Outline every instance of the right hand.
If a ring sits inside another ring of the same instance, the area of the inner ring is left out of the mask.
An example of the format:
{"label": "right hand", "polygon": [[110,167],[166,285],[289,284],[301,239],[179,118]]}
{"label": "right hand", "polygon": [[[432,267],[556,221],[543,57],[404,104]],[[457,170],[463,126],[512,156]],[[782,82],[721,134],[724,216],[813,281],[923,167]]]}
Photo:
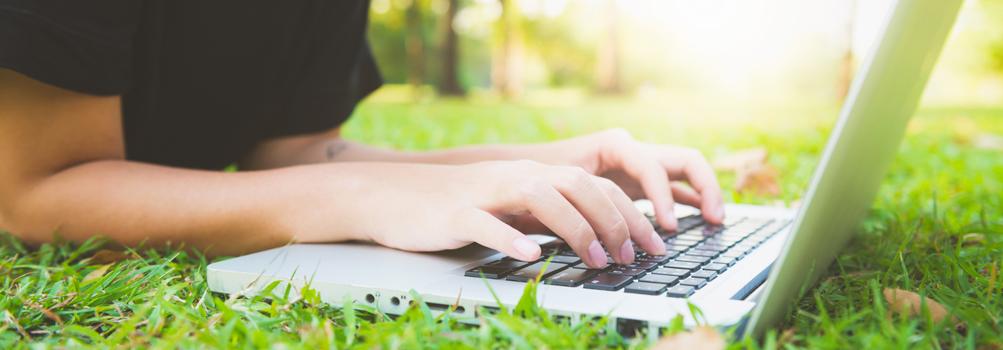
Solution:
{"label": "right hand", "polygon": [[581,168],[570,166],[552,166],[530,161],[493,161],[457,166],[371,163],[365,166],[365,184],[359,187],[363,192],[353,214],[359,217],[352,226],[366,237],[385,246],[412,251],[432,251],[458,248],[475,242],[521,260],[531,261],[539,258],[541,250],[538,244],[510,225],[520,217],[530,215],[563,239],[590,267],[601,267],[607,264],[606,249],[617,264],[633,263],[635,254],[633,242],[647,253],[655,255],[665,254],[665,247],[648,220],[637,210],[628,196],[610,180],[591,175]]}

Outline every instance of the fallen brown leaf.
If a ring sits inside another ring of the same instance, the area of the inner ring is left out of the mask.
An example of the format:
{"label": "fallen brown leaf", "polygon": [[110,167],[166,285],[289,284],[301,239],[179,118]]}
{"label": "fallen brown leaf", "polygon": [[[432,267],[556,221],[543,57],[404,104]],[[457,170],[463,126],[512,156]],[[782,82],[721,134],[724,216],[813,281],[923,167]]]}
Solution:
{"label": "fallen brown leaf", "polygon": [[737,192],[749,192],[761,195],[772,196],[780,195],[780,189],[778,182],[779,172],[774,168],[768,164],[764,164],[753,168],[748,168],[742,169],[737,172],[736,183],[735,187]]}
{"label": "fallen brown leaf", "polygon": [[963,235],[961,240],[963,246],[972,246],[983,245],[985,242],[985,235],[980,233],[969,233],[964,235]]}
{"label": "fallen brown leaf", "polygon": [[107,272],[111,265],[112,264],[105,264],[101,265],[94,270],[89,273],[83,278],[82,282],[85,283],[99,278],[103,276]]}
{"label": "fallen brown leaf", "polygon": [[940,322],[949,316],[948,311],[939,303],[931,299],[906,290],[891,288],[884,288],[883,295],[885,299],[889,304],[890,308],[893,312],[902,316],[915,317],[922,315],[921,309],[924,304],[934,322]]}
{"label": "fallen brown leaf", "polygon": [[768,156],[768,151],[764,148],[753,148],[738,151],[721,157],[714,161],[714,168],[720,171],[732,171],[736,172],[742,169],[756,167],[765,163]]}
{"label": "fallen brown leaf", "polygon": [[792,327],[784,330],[779,336],[777,341],[778,345],[782,346],[792,342],[794,337],[796,333],[796,328]]}
{"label": "fallen brown leaf", "polygon": [[40,312],[45,316],[62,326],[63,322],[59,316],[49,308],[46,308],[42,305],[38,303],[32,301],[28,301],[24,304]]}
{"label": "fallen brown leaf", "polygon": [[113,263],[125,260],[132,259],[133,256],[125,252],[107,249],[103,249],[98,251],[90,257],[90,262],[94,264],[100,265]]}
{"label": "fallen brown leaf", "polygon": [[725,349],[726,343],[721,334],[714,328],[706,326],[700,326],[693,329],[665,336],[656,343],[651,349],[658,350],[682,349],[693,350]]}

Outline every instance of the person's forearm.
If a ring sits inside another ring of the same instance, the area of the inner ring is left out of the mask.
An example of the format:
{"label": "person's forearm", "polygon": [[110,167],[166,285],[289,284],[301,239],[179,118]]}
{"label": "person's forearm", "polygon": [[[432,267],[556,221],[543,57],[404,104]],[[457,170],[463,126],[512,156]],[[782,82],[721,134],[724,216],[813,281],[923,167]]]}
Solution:
{"label": "person's forearm", "polygon": [[296,140],[274,144],[255,153],[252,157],[240,165],[243,169],[270,169],[286,166],[332,162],[397,162],[443,164],[467,164],[481,161],[530,159],[542,161],[540,149],[546,145],[537,144],[525,145],[473,145],[441,150],[425,151],[402,151],[372,146],[345,140],[335,136],[318,137]]}
{"label": "person's forearm", "polygon": [[[103,235],[121,244],[134,245],[145,242],[151,245],[180,244],[215,255],[237,254],[281,245],[294,241],[317,241],[319,232],[315,228],[295,226],[299,218],[324,210],[317,207],[319,186],[327,193],[344,192],[346,196],[353,191],[352,176],[339,176],[339,169],[317,169],[313,167],[299,167],[267,171],[231,173],[180,169],[118,160],[107,160],[88,163],[70,168],[39,180],[25,187],[4,217],[3,227],[32,243],[50,242],[54,234],[70,240],[81,241],[94,235]],[[332,220],[329,227],[325,227],[324,238],[333,241],[357,239],[349,229],[338,230],[338,211],[336,207],[328,212]],[[326,203],[336,205],[340,202],[337,198],[327,198]]]}

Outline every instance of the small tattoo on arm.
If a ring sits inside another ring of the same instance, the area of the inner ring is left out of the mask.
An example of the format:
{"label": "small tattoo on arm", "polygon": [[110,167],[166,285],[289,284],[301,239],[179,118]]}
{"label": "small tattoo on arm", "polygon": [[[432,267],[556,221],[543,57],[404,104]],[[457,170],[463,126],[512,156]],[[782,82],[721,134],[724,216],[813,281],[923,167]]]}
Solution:
{"label": "small tattoo on arm", "polygon": [[339,141],[333,141],[328,143],[325,150],[326,152],[326,156],[328,161],[332,161],[336,156],[344,151],[348,146],[347,142]]}

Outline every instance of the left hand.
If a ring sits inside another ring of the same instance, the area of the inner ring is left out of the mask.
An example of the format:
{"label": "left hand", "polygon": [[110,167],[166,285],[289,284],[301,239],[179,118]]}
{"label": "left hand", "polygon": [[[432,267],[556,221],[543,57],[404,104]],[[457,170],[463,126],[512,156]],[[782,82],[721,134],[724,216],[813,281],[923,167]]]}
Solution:
{"label": "left hand", "polygon": [[[673,210],[675,202],[690,205],[700,209],[705,220],[713,224],[721,224],[724,218],[724,206],[720,188],[713,169],[701,153],[694,149],[669,145],[648,144],[636,141],[626,130],[615,129],[541,145],[533,149],[532,159],[549,164],[579,166],[589,173],[612,180],[632,199],[647,198],[653,203],[657,223],[664,229],[671,231],[677,228],[677,220]],[[689,186],[683,185],[684,180]]]}

